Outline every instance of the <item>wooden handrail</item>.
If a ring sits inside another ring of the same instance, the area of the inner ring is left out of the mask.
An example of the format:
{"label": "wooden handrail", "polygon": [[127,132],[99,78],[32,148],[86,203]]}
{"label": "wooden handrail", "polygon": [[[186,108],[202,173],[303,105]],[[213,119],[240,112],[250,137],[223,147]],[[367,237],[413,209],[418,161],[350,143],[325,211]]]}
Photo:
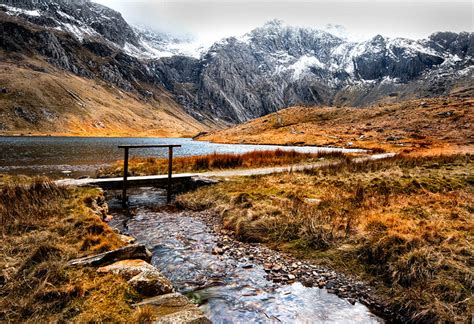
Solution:
{"label": "wooden handrail", "polygon": [[124,171],[123,178],[122,201],[122,207],[125,208],[127,207],[127,184],[128,170],[129,148],[163,148],[168,147],[168,172],[167,195],[167,203],[171,203],[172,185],[172,170],[173,148],[176,147],[181,147],[181,145],[175,144],[144,144],[142,145],[119,145],[118,147],[124,149]]}
{"label": "wooden handrail", "polygon": [[156,148],[173,147],[181,147],[181,145],[175,144],[169,144],[171,145],[165,144],[140,144],[136,145],[120,145],[117,147],[122,148]]}

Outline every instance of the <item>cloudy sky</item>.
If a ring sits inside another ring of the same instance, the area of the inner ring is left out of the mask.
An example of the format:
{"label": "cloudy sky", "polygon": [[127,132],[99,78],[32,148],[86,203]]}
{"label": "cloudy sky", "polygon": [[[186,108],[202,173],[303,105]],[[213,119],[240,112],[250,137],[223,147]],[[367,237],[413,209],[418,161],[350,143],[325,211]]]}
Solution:
{"label": "cloudy sky", "polygon": [[343,25],[351,37],[359,39],[368,38],[377,34],[405,37],[417,39],[425,37],[436,31],[473,31],[473,6],[471,1],[457,0],[430,1],[426,0],[400,0],[396,1],[380,0],[299,0],[295,1],[287,0],[274,1],[264,0],[253,1],[249,0],[92,0],[113,8],[121,12],[127,21],[133,24],[142,24],[157,30],[179,34],[191,34],[203,42],[214,41],[226,36],[241,35],[271,19],[279,19],[290,25],[320,27],[330,24]]}

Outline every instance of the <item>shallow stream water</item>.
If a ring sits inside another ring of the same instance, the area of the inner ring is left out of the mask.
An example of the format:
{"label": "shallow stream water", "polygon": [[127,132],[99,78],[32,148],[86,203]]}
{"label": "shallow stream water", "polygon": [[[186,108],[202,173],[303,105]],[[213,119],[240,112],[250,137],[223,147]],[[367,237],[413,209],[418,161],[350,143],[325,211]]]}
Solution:
{"label": "shallow stream water", "polygon": [[109,192],[109,204],[114,215],[113,225],[120,227],[126,222],[127,232],[137,238],[138,242],[146,245],[153,253],[152,263],[166,276],[171,279],[177,290],[190,296],[201,303],[201,308],[214,323],[380,323],[384,321],[373,314],[363,305],[358,303],[353,305],[333,294],[329,294],[326,289],[308,288],[297,282],[292,284],[280,285],[266,279],[266,274],[262,266],[246,258],[237,259],[229,255],[215,255],[211,252],[218,245],[219,237],[203,220],[183,213],[154,212],[154,208],[164,203],[163,192],[157,189],[143,188],[131,190],[129,199],[133,210],[133,217],[129,219],[119,211],[119,201]]}

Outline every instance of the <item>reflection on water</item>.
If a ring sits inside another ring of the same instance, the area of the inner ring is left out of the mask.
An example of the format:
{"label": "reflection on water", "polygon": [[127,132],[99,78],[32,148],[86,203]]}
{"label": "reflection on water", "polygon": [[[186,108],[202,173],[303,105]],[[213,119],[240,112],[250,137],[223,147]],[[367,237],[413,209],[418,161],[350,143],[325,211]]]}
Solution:
{"label": "reflection on water", "polygon": [[[213,255],[212,250],[217,246],[218,238],[206,224],[198,218],[189,216],[184,213],[175,213],[155,212],[145,206],[154,203],[160,204],[163,200],[158,191],[136,189],[131,194],[130,200],[135,207],[134,217],[128,221],[128,230],[138,241],[147,245],[153,253],[152,263],[172,280],[179,291],[190,295],[203,303],[201,307],[212,321],[219,323],[264,323],[268,322],[317,323],[379,323],[383,321],[374,315],[365,307],[357,302],[354,306],[335,295],[327,293],[325,289],[303,287],[300,283],[279,286],[265,278],[265,272],[261,265],[257,264],[246,258],[238,259],[228,255]],[[117,200],[112,198],[111,207],[117,204]]]}
{"label": "reflection on water", "polygon": [[[179,144],[183,146],[174,150],[176,156],[202,155],[216,152],[223,153],[241,153],[256,150],[264,150],[280,148],[285,149],[293,149],[305,152],[315,152],[323,150],[338,150],[333,148],[301,147],[258,145],[247,145],[217,144],[200,141],[194,141],[188,138],[117,138],[95,137],[0,137],[0,173],[29,174],[27,175],[42,174],[53,176],[64,176],[63,171],[72,171],[70,176],[75,177],[83,175],[94,176],[97,169],[101,166],[123,158],[123,151],[116,146],[123,144]],[[157,149],[144,148],[131,150],[131,156],[167,156],[167,149]]]}

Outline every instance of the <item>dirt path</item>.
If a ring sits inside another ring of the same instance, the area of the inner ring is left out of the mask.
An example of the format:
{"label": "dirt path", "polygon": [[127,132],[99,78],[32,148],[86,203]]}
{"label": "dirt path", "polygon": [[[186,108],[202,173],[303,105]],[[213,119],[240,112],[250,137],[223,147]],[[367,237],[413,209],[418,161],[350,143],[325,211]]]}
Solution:
{"label": "dirt path", "polygon": [[[259,168],[251,169],[235,170],[217,171],[213,171],[196,174],[197,175],[205,177],[222,177],[243,176],[266,175],[268,174],[281,173],[293,171],[302,171],[316,168],[328,165],[341,163],[338,161],[329,161],[327,162],[322,162],[310,164],[303,164],[288,166],[279,167]],[[357,162],[363,162],[369,160],[375,160],[393,157],[396,153],[385,153],[383,154],[377,154],[365,157],[357,158],[354,160]]]}
{"label": "dirt path", "polygon": [[[339,163],[339,161],[325,161],[311,164],[302,164],[289,166],[264,168],[246,169],[218,171],[212,171],[200,173],[184,173],[174,174],[172,178],[211,177],[222,177],[245,176],[263,175],[296,171],[302,171]],[[122,181],[123,177],[115,177],[113,178],[104,178],[96,179],[92,178],[80,179],[64,179],[55,181],[59,185],[72,185],[76,186],[95,185],[104,185],[115,182]],[[140,182],[142,185],[145,182],[161,182],[167,179],[167,175],[154,175],[150,176],[136,176],[128,177],[128,183],[133,186],[133,182]],[[376,154],[364,157],[356,158],[355,162],[362,162],[370,160],[375,160],[393,157],[396,153],[386,153],[382,154]]]}

